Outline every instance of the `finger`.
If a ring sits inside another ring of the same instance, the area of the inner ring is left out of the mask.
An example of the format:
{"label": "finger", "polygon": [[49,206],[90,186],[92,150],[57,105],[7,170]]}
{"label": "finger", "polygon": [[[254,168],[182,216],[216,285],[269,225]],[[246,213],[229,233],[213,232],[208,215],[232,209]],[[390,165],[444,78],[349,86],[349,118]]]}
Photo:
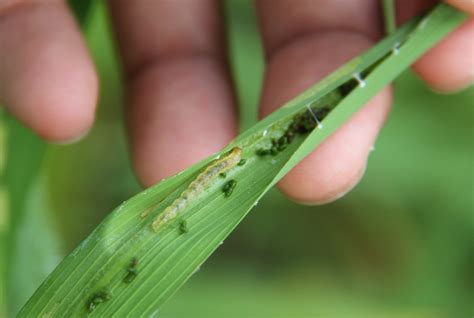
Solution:
{"label": "finger", "polygon": [[236,116],[233,104],[233,96],[226,66],[223,36],[219,8],[216,1],[209,0],[155,1],[139,0],[135,1],[121,0],[113,0],[110,4],[116,31],[118,36],[128,84],[127,118],[134,164],[139,179],[146,185],[150,185],[185,168],[225,146],[236,133]]}
{"label": "finger", "polygon": [[474,19],[470,19],[429,51],[419,60],[414,64],[413,68],[430,86],[439,91],[444,92],[452,92],[460,90],[474,83]]}
{"label": "finger", "polygon": [[[325,1],[303,0],[296,2],[289,0],[259,0],[257,5],[267,58],[267,67],[261,105],[261,114],[265,115],[273,111],[284,103],[316,82],[346,61],[368,48],[379,34],[380,24],[377,1]],[[390,91],[384,90],[348,122],[288,174],[279,184],[280,189],[294,200],[304,203],[320,203],[333,200],[349,190],[360,178],[365,168],[368,153],[387,114],[390,102]]]}
{"label": "finger", "polygon": [[[424,79],[428,85],[441,92],[450,92],[459,90],[473,83],[474,79],[474,45],[473,41],[474,35],[474,19],[471,19],[453,32],[425,54],[415,63],[413,67],[420,77]],[[401,2],[397,2],[397,12],[399,22],[402,23],[408,20],[412,17],[432,7],[437,2],[432,0],[417,0],[419,1]],[[474,1],[456,0],[446,1],[459,8],[468,12],[473,12],[474,5]]]}
{"label": "finger", "polygon": [[67,141],[85,134],[91,126],[93,121],[97,96],[97,78],[76,24],[62,1],[20,1],[9,0],[0,2],[0,100],[11,113],[41,136],[52,141]]}

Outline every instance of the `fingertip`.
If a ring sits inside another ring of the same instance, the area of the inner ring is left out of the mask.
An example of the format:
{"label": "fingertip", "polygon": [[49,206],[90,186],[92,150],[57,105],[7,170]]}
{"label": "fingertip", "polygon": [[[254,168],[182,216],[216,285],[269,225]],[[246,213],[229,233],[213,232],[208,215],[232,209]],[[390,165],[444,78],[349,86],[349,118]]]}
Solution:
{"label": "fingertip", "polygon": [[474,81],[474,18],[465,23],[437,45],[426,53],[422,58],[415,63],[413,67],[417,74],[426,81],[426,83],[436,91],[444,93],[450,93],[458,91],[472,85]]}
{"label": "fingertip", "polygon": [[79,141],[87,135],[92,127],[94,120],[94,113],[91,106],[94,103],[84,100],[73,102],[66,98],[62,100],[58,100],[53,104],[41,106],[42,102],[38,103],[38,107],[42,107],[42,113],[34,116],[18,116],[42,138],[52,143],[63,144],[70,144]]}
{"label": "fingertip", "polygon": [[51,142],[68,143],[74,141],[87,134],[93,123],[95,115],[95,108],[97,101],[98,80],[92,67],[84,68],[71,66],[69,73],[63,73],[63,69],[48,68],[44,73],[44,78],[32,79],[28,74],[23,77],[17,77],[6,94],[5,100],[8,110],[22,122],[33,130],[41,137]]}
{"label": "fingertip", "polygon": [[[285,181],[280,182],[278,186],[281,192],[287,196],[291,200],[298,204],[310,206],[317,206],[331,203],[343,197],[356,187],[363,177],[365,173],[367,165],[367,159],[360,170],[353,169],[350,174],[346,175],[344,179],[341,179],[341,182],[332,183],[331,181],[325,183],[326,190],[314,192],[314,187],[310,186],[301,187],[301,189],[292,190],[290,189],[295,188],[291,186],[293,180],[289,179],[285,185]],[[301,180],[294,180],[295,184],[302,185]]]}
{"label": "fingertip", "polygon": [[43,138],[51,142],[64,143],[73,141],[86,134],[93,124],[98,95],[98,78],[93,64],[88,54],[78,29],[65,5],[57,2],[49,3],[33,3],[16,7],[7,12],[0,26],[0,51],[3,60],[0,64],[0,94],[7,110]]}

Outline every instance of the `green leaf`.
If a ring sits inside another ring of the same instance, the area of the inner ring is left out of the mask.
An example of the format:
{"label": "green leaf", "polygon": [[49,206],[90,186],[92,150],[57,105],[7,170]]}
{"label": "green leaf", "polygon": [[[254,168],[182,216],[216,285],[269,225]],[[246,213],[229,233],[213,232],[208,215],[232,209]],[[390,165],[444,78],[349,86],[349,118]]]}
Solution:
{"label": "green leaf", "polygon": [[[2,113],[0,119],[0,134],[3,140],[0,155],[4,171],[0,171],[0,205],[0,268],[1,272],[0,285],[1,302],[3,302],[1,311],[11,313],[20,309],[22,304],[34,290],[35,286],[31,286],[24,291],[31,293],[22,297],[13,291],[15,283],[12,272],[19,272],[14,266],[16,248],[21,239],[19,235],[23,225],[27,222],[27,203],[30,199],[31,189],[39,173],[46,147],[44,142],[6,113]],[[30,273],[38,273],[31,269],[28,273],[24,273],[26,278]]]}
{"label": "green leaf", "polygon": [[382,0],[383,10],[384,15],[385,31],[388,34],[392,34],[396,29],[396,12],[395,1],[393,0]]}
{"label": "green leaf", "polygon": [[[292,168],[355,113],[372,97],[427,50],[464,20],[464,15],[445,5],[441,4],[425,18],[413,20],[361,56],[351,61],[242,134],[221,152],[146,190],[119,206],[61,263],[36,292],[20,313],[20,317],[41,316],[124,316],[143,317],[156,315],[162,305],[202,264],[232,231],[265,193]],[[206,179],[206,186],[186,202],[185,208],[154,231],[151,226],[154,220],[182,194],[197,177],[219,157],[224,158],[233,147],[242,148],[245,165],[237,165],[227,172],[225,178]],[[277,140],[289,130],[295,122],[308,124],[315,114],[325,127],[312,129],[309,134],[300,134],[290,143],[285,143],[286,149],[275,150],[275,155],[256,156],[261,149],[272,149],[272,140]],[[358,85],[354,77],[357,73],[365,77],[365,85]],[[228,194],[230,180],[236,180],[232,193]],[[322,108],[330,113],[322,117]]]}
{"label": "green leaf", "polygon": [[[25,204],[22,211],[15,211],[23,215],[21,223],[16,226],[15,237],[9,241],[10,247],[10,254],[7,259],[9,264],[8,281],[8,310],[9,316],[13,316],[18,313],[25,303],[31,296],[45,278],[51,272],[61,259],[59,240],[56,235],[56,230],[50,214],[51,208],[49,205],[48,187],[43,174],[40,174],[44,177],[37,177],[25,191],[23,197]],[[32,260],[34,260],[34,266],[32,266]]]}

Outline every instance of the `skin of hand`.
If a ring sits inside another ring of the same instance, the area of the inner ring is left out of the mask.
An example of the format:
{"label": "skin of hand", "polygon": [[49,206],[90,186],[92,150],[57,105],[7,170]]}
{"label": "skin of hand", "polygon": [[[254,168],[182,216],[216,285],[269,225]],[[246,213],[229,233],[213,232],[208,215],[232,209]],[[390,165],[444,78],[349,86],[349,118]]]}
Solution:
{"label": "skin of hand", "polygon": [[[235,102],[226,55],[222,12],[218,0],[110,0],[108,4],[121,53],[127,88],[126,110],[131,152],[136,173],[141,182],[147,186],[175,173],[222,148],[235,136],[238,127]],[[80,32],[64,1],[60,0],[1,0],[0,6],[0,102],[18,119],[48,141],[66,143],[74,141],[85,135],[93,124],[98,92],[98,79]],[[266,68],[260,106],[261,116],[265,116],[348,60],[367,49],[383,36],[381,11],[378,0],[256,0],[255,4],[265,50]],[[365,170],[368,154],[390,109],[391,89],[387,87],[282,179],[278,186],[290,198],[300,203],[317,204],[332,201],[350,190],[361,178]],[[425,55],[412,68],[436,91],[453,92],[472,84],[474,79],[474,18],[470,19]],[[397,12],[400,23],[433,4],[433,1],[397,1]],[[474,15],[474,0],[448,0],[450,4]],[[177,121],[180,129],[175,129]]]}

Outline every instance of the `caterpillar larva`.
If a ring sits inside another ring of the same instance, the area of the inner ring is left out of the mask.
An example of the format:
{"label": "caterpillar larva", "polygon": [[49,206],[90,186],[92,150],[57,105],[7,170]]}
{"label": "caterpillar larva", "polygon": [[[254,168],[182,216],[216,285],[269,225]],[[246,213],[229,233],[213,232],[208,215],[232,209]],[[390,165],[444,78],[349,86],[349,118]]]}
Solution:
{"label": "caterpillar larva", "polygon": [[182,192],[180,196],[169,206],[153,221],[152,226],[153,230],[157,231],[160,227],[163,224],[177,216],[179,212],[187,206],[189,202],[199,195],[204,189],[207,186],[218,176],[236,166],[241,161],[242,151],[239,147],[235,147],[222,157],[223,158],[218,159],[205,168],[205,170],[198,175],[195,180],[192,181],[186,190]]}

